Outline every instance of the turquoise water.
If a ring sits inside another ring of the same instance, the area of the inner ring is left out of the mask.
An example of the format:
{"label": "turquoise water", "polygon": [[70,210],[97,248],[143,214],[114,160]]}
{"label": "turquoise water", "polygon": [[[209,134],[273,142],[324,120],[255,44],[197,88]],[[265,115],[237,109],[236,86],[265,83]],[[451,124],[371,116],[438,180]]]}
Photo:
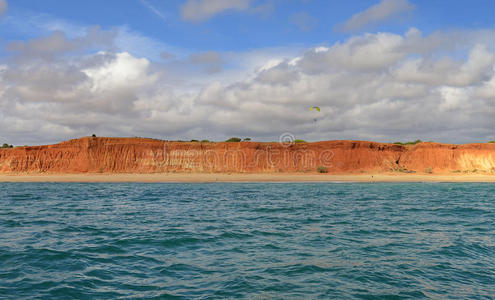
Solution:
{"label": "turquoise water", "polygon": [[58,183],[0,183],[0,298],[13,299],[46,298],[138,298],[217,299],[221,298],[290,299],[326,298],[387,299],[414,298],[491,299],[495,293],[495,184],[406,183],[402,184],[377,183],[373,184],[349,183],[259,183],[153,184],[126,183],[118,184]]}

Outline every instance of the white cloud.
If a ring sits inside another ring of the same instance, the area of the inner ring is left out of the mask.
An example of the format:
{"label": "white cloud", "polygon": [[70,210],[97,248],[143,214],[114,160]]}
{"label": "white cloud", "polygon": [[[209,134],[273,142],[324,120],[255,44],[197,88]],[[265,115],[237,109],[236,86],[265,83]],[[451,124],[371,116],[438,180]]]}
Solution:
{"label": "white cloud", "polygon": [[[73,39],[62,36],[39,38],[21,43],[12,48],[12,57],[0,62],[0,127],[5,141],[14,144],[46,143],[91,134],[115,136],[143,136],[173,139],[205,138],[221,140],[231,136],[247,136],[260,140],[276,140],[281,133],[290,132],[298,137],[310,140],[345,139],[360,139],[386,141],[417,139],[451,142],[486,141],[492,134],[487,130],[494,127],[495,101],[495,55],[488,32],[433,33],[424,37],[416,28],[403,35],[389,33],[363,34],[329,45],[316,47],[302,51],[291,49],[262,49],[247,53],[204,52],[159,62],[110,46],[111,38],[104,43],[93,43],[91,36],[106,36],[106,31],[96,35],[89,34]],[[464,42],[460,48],[450,43],[442,43],[451,36],[462,36]],[[89,54],[80,52],[86,43],[106,51]],[[205,74],[205,66],[222,62],[222,69],[215,73]],[[309,112],[308,108],[315,105],[321,108],[321,113]]]}
{"label": "white cloud", "polygon": [[0,0],[0,17],[1,17],[5,14],[6,10],[7,12],[8,4],[6,0]]}
{"label": "white cloud", "polygon": [[468,90],[460,88],[448,87],[442,87],[439,89],[442,97],[443,101],[439,106],[440,110],[448,110],[457,109],[468,104],[469,104],[469,95]]}
{"label": "white cloud", "polygon": [[196,53],[191,55],[189,59],[191,63],[204,66],[207,72],[210,73],[217,73],[221,71],[222,69],[222,59],[221,55],[217,52],[213,51],[207,51],[209,52]]}
{"label": "white cloud", "polygon": [[[160,60],[162,52],[177,53],[181,53],[185,52],[184,57],[190,55],[184,50],[179,48],[175,48],[156,39],[152,38],[132,29],[125,25],[111,28],[110,30],[103,30],[96,26],[87,26],[80,24],[67,21],[63,19],[57,19],[50,15],[46,14],[16,11],[14,16],[10,18],[6,18],[3,24],[7,29],[28,37],[38,37],[32,39],[30,43],[40,40],[46,40],[53,35],[60,35],[68,40],[75,41],[80,40],[80,46],[88,48],[88,44],[83,42],[89,31],[102,32],[108,35],[112,35],[111,43],[114,51],[117,50],[128,52],[135,56],[144,57],[154,60]],[[97,48],[102,45],[93,45]],[[27,43],[25,48],[29,49]]]}
{"label": "white cloud", "polygon": [[478,95],[483,98],[488,99],[495,100],[495,75],[493,76],[492,76],[490,80],[485,81],[478,91]]}
{"label": "white cloud", "polygon": [[284,85],[289,84],[297,80],[300,75],[292,66],[289,62],[284,62],[270,68],[265,68],[261,70],[256,79],[257,80],[264,83],[274,84],[275,85],[280,84]]}
{"label": "white cloud", "polygon": [[93,47],[111,47],[116,34],[116,31],[102,31],[99,27],[95,26],[95,27],[88,28],[84,36],[76,37],[78,38],[69,39],[64,32],[56,31],[48,36],[34,39],[26,42],[24,41],[18,41],[12,42],[7,45],[8,50],[15,53],[25,59],[30,58],[47,57],[51,57],[73,51],[89,50]]}
{"label": "white cloud", "polygon": [[404,81],[429,84],[438,84],[445,83],[454,86],[469,86],[487,80],[493,72],[493,65],[495,61],[495,57],[493,53],[489,51],[485,45],[479,44],[475,44],[470,51],[466,61],[456,60],[450,57],[444,57],[434,60],[430,58],[423,58],[407,60],[395,71],[398,79]]}
{"label": "white cloud", "polygon": [[368,34],[352,37],[344,43],[338,42],[329,48],[323,47],[318,47],[307,52],[303,61],[299,62],[307,72],[326,72],[331,69],[340,68],[347,68],[364,71],[383,68],[404,57],[407,53],[400,51],[400,47],[403,43],[404,39],[402,36],[388,33],[380,33],[376,34]]}
{"label": "white cloud", "polygon": [[407,0],[381,0],[381,2],[377,4],[370,7],[364,11],[359,13],[354,14],[352,17],[345,22],[336,26],[336,30],[346,32],[350,32],[359,30],[365,28],[369,26],[373,26],[377,24],[388,20],[401,14],[412,11],[415,7]]}
{"label": "white cloud", "polygon": [[251,0],[188,0],[181,6],[181,15],[184,20],[188,21],[197,22],[204,21],[216,15],[228,10],[235,10],[239,11],[246,10],[250,8]]}
{"label": "white cloud", "polygon": [[[146,58],[136,58],[125,52],[115,54],[115,58],[93,68],[83,69],[82,72],[86,74],[92,81],[91,91],[96,92],[133,87],[140,87],[153,84],[155,78],[147,74],[150,63]],[[105,53],[100,53],[100,55],[105,55]]]}

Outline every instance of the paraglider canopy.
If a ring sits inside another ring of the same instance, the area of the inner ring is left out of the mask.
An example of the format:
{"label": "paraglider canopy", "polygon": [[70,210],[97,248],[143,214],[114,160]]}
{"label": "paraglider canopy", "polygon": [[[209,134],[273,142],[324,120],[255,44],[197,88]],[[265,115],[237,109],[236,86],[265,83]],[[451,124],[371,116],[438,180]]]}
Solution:
{"label": "paraglider canopy", "polygon": [[[315,111],[320,112],[320,107],[317,106],[313,106],[309,108],[310,111],[317,110]],[[315,123],[316,125],[317,118],[314,118],[313,120]]]}

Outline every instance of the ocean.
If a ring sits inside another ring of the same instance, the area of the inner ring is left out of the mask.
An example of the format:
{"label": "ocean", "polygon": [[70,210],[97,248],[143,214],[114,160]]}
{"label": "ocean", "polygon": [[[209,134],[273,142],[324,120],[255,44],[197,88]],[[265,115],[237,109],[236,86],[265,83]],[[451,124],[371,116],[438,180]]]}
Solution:
{"label": "ocean", "polygon": [[95,299],[135,298],[190,299],[393,299],[411,298],[495,299],[495,185],[478,183],[211,183],[205,184],[163,183],[0,183],[0,299],[56,299],[60,298]]}

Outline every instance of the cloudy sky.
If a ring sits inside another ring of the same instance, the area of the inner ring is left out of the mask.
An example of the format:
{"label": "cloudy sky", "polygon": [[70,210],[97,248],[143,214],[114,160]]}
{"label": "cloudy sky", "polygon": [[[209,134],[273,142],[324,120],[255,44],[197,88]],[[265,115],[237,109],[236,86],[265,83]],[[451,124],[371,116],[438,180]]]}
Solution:
{"label": "cloudy sky", "polygon": [[[276,141],[284,132],[309,141],[340,139],[371,140],[389,142],[419,139],[455,143],[495,141],[495,20],[492,15],[495,5],[493,0],[359,0],[339,1],[317,0],[90,0],[83,1],[69,0],[0,0],[0,141],[16,145],[52,143],[93,134],[101,136],[136,136],[166,139],[202,139],[223,140],[231,136],[248,137],[262,141]],[[308,111],[310,106],[319,106],[322,112]]]}

